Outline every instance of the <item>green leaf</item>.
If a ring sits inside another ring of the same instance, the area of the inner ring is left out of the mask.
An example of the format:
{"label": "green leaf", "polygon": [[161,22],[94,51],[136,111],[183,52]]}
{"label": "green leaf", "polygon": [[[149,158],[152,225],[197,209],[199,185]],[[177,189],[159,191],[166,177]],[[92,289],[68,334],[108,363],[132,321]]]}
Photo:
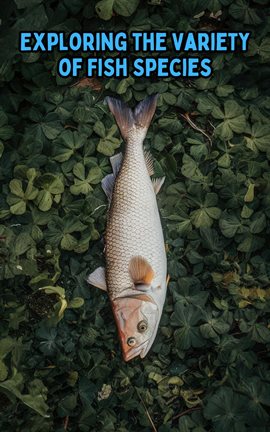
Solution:
{"label": "green leaf", "polygon": [[254,192],[255,184],[251,183],[249,183],[248,189],[244,198],[244,201],[247,202],[252,202],[254,199]]}
{"label": "green leaf", "polygon": [[63,288],[59,286],[44,286],[46,287],[39,288],[39,290],[43,290],[47,293],[45,294],[56,294],[60,297],[64,299],[65,297],[65,292],[64,288]]}
{"label": "green leaf", "polygon": [[191,213],[191,219],[196,228],[203,227],[209,227],[211,226],[213,222],[211,218],[207,213],[206,209],[198,209]]}
{"label": "green leaf", "polygon": [[19,200],[19,201],[12,205],[11,204],[10,211],[11,213],[15,215],[21,215],[25,213],[26,211],[26,203],[23,201]]}
{"label": "green leaf", "polygon": [[106,136],[106,132],[104,124],[100,121],[97,121],[95,124],[93,129],[97,135],[98,135],[102,138],[104,138]]}
{"label": "green leaf", "polygon": [[61,246],[64,250],[68,250],[69,251],[73,250],[76,245],[77,247],[77,241],[71,234],[67,233],[65,233],[61,241]]}
{"label": "green leaf", "polygon": [[230,328],[229,324],[225,322],[220,318],[214,319],[216,318],[209,317],[208,322],[200,326],[200,330],[204,338],[208,339],[215,338],[219,335],[224,334],[228,332]]}
{"label": "green leaf", "polygon": [[100,0],[96,5],[96,11],[99,17],[104,20],[110,20],[113,14],[113,8],[114,0]]}
{"label": "green leaf", "polygon": [[250,225],[250,229],[251,233],[256,234],[261,232],[265,229],[266,225],[266,218],[264,213],[258,213],[260,212],[256,213],[255,213],[252,221]]}
{"label": "green leaf", "polygon": [[41,124],[41,128],[45,136],[50,140],[52,140],[56,138],[59,134],[61,130],[61,128],[58,122],[54,122],[52,121],[50,122],[45,122]]}
{"label": "green leaf", "polygon": [[15,0],[16,6],[17,4],[18,9],[22,9],[28,7],[34,6],[36,4],[42,3],[42,0]]}
{"label": "green leaf", "polygon": [[237,0],[229,7],[229,11],[232,16],[237,20],[242,22],[245,24],[259,25],[262,21],[260,18],[257,14],[255,9],[249,7],[244,0]]}
{"label": "green leaf", "polygon": [[224,212],[220,220],[219,225],[222,233],[225,237],[230,238],[234,237],[237,232],[241,226],[241,223],[235,215]]}
{"label": "green leaf", "polygon": [[75,154],[85,143],[86,139],[85,135],[81,134],[77,132],[72,132],[69,130],[65,130],[67,131],[62,132],[59,138],[55,142],[53,147],[53,151],[54,159],[59,162],[63,162],[69,160],[71,156]]}
{"label": "green leaf", "polygon": [[189,156],[186,154],[184,154],[183,159],[183,164],[181,170],[182,174],[186,177],[193,180],[198,182],[202,181],[203,177],[203,176],[199,168],[197,163]]}
{"label": "green leaf", "polygon": [[131,76],[120,81],[116,88],[116,92],[119,94],[125,94],[128,88],[133,85],[135,81]]}
{"label": "green leaf", "polygon": [[259,150],[264,152],[269,151],[270,135],[270,127],[267,125],[263,125],[259,123],[256,123],[252,126],[250,136],[245,136],[246,144],[247,142],[247,147],[254,151],[255,151]]}
{"label": "green leaf", "polygon": [[216,127],[215,132],[216,135],[225,140],[229,140],[233,138],[233,132],[241,133],[245,131],[246,127],[246,120],[244,115],[243,110],[234,100],[229,100],[224,103],[224,114],[219,107],[215,107],[212,112],[213,117],[217,119],[222,119],[223,121]]}
{"label": "green leaf", "polygon": [[32,238],[28,233],[24,232],[21,232],[16,238],[14,246],[14,251],[17,256],[24,254],[26,251],[35,245],[35,243]]}
{"label": "green leaf", "polygon": [[101,169],[99,167],[95,167],[91,168],[86,178],[85,175],[85,168],[83,164],[81,163],[76,163],[73,169],[73,173],[77,178],[74,179],[74,184],[70,188],[71,193],[74,195],[78,195],[82,193],[82,194],[86,195],[93,190],[92,186],[89,184],[95,184],[99,183],[103,176]]}
{"label": "green leaf", "polygon": [[6,380],[6,379],[8,375],[8,370],[5,364],[1,359],[0,362],[0,381],[2,381]]}
{"label": "green leaf", "polygon": [[14,179],[10,181],[9,186],[11,192],[16,196],[21,197],[19,198],[24,198],[24,194],[22,186],[22,181],[17,179]]}
{"label": "green leaf", "polygon": [[222,386],[224,387],[217,389],[214,394],[207,399],[206,405],[204,409],[204,414],[207,419],[211,419],[213,423],[214,427],[214,431],[222,432],[226,432],[229,430],[233,432],[246,432],[245,424],[246,416],[247,416],[246,407],[248,400],[246,397],[236,393],[234,393],[232,389],[226,386]]}
{"label": "green leaf", "polygon": [[116,13],[125,17],[128,17],[134,13],[137,8],[139,4],[139,0],[115,0],[114,7],[114,9]]}
{"label": "green leaf", "polygon": [[79,308],[84,305],[84,299],[80,297],[75,297],[69,301],[68,304],[68,308]]}
{"label": "green leaf", "polygon": [[100,18],[104,20],[110,20],[113,15],[113,10],[118,14],[127,17],[133,14],[138,6],[139,2],[139,0],[100,0],[96,5],[96,11]]}
{"label": "green leaf", "polygon": [[0,387],[6,391],[8,396],[10,395],[14,395],[26,405],[39,414],[44,417],[50,417],[47,413],[49,408],[46,402],[46,397],[47,389],[39,379],[34,379],[29,385],[29,392],[27,395],[26,393],[22,394],[21,390],[23,382],[23,375],[15,370],[11,379],[5,381],[0,383]]}
{"label": "green leaf", "polygon": [[4,141],[8,140],[13,136],[14,132],[14,131],[13,127],[8,125],[3,125],[5,126],[0,127],[0,139],[2,139]]}
{"label": "green leaf", "polygon": [[203,345],[203,342],[197,324],[201,317],[200,312],[191,306],[186,307],[181,302],[177,302],[173,313],[171,319],[171,325],[179,327],[174,334],[175,341],[178,348],[183,350],[187,350],[191,347],[199,347]]}
{"label": "green leaf", "polygon": [[51,207],[53,202],[51,193],[47,191],[43,190],[38,193],[37,199],[36,199],[39,210],[44,211],[48,211]]}
{"label": "green leaf", "polygon": [[14,347],[15,345],[15,341],[11,337],[7,337],[0,340],[0,358],[1,360],[5,358],[10,352]]}
{"label": "green leaf", "polygon": [[105,137],[107,138],[100,139],[100,140],[97,147],[97,151],[107,156],[112,156],[117,148],[119,148],[120,144],[120,140],[117,138],[110,136]]}

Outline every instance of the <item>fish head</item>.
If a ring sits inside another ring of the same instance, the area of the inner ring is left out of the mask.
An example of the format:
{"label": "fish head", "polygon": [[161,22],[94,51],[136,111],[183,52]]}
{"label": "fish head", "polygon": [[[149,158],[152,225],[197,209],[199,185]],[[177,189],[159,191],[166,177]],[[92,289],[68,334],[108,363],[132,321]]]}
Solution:
{"label": "fish head", "polygon": [[112,303],[115,318],[121,343],[124,360],[128,361],[135,357],[140,355],[141,359],[145,357],[152,345],[156,335],[160,318],[160,312],[158,306],[149,295],[144,294],[140,294],[135,296],[121,297],[115,299]]}

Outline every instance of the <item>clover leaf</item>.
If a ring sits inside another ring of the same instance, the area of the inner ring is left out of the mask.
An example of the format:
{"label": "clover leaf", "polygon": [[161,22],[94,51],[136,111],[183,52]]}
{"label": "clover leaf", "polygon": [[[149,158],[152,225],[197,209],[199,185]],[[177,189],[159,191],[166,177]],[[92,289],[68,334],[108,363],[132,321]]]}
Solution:
{"label": "clover leaf", "polygon": [[85,168],[83,164],[79,162],[75,165],[73,169],[74,176],[74,184],[70,187],[70,191],[73,195],[77,195],[81,194],[86,195],[93,190],[91,184],[98,184],[103,176],[101,169],[98,167],[94,167],[90,169],[86,176]]}
{"label": "clover leaf", "polygon": [[233,138],[234,133],[241,133],[245,131],[246,127],[246,120],[243,109],[238,103],[233,100],[229,100],[224,103],[224,112],[217,106],[212,110],[212,114],[215,119],[223,120],[218,125],[215,130],[215,135],[219,137],[224,140],[229,140]]}

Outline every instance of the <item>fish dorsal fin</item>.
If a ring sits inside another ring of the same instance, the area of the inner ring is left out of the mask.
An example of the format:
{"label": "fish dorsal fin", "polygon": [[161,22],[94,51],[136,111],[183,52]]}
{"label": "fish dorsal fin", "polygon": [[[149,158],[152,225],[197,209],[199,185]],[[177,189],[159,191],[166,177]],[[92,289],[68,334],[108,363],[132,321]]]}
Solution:
{"label": "fish dorsal fin", "polygon": [[159,177],[161,178],[156,178],[152,180],[152,184],[154,189],[155,194],[159,194],[158,193],[160,190],[165,180],[165,177]]}
{"label": "fish dorsal fin", "polygon": [[113,175],[114,173],[115,177],[117,176],[120,170],[122,164],[123,156],[121,152],[117,154],[110,157],[110,161],[113,171]]}
{"label": "fish dorsal fin", "polygon": [[156,94],[148,97],[139,103],[133,112],[125,103],[118,99],[111,97],[106,98],[109,108],[111,112],[114,116],[117,124],[120,130],[122,136],[125,141],[127,141],[129,131],[133,128],[141,128],[147,130],[149,127],[154,114],[155,113],[158,95]]}
{"label": "fish dorsal fin", "polygon": [[135,285],[138,284],[145,284],[150,285],[152,281],[154,278],[154,271],[149,263],[146,259],[141,256],[136,256],[131,259],[129,266],[129,272],[132,280]]}
{"label": "fish dorsal fin", "polygon": [[106,279],[105,272],[105,268],[103,267],[98,267],[97,269],[90,274],[88,275],[87,280],[88,283],[105,291],[107,291]]}
{"label": "fish dorsal fin", "polygon": [[149,175],[150,176],[154,174],[154,171],[153,160],[152,156],[150,152],[145,150],[144,152],[144,156],[146,165]]}

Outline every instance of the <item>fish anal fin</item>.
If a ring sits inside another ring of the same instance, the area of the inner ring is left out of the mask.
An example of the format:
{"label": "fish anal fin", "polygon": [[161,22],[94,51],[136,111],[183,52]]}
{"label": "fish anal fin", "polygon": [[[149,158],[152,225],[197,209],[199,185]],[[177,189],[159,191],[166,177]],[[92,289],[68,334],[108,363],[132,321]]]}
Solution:
{"label": "fish anal fin", "polygon": [[149,263],[146,259],[141,256],[136,256],[132,258],[131,259],[129,266],[129,272],[132,280],[135,285],[142,284],[150,285],[152,281],[154,278],[154,271]]}
{"label": "fish anal fin", "polygon": [[144,156],[146,165],[149,175],[150,176],[154,174],[154,165],[152,156],[150,152],[148,151],[144,151]]}
{"label": "fish anal fin", "polygon": [[156,178],[152,180],[152,184],[154,189],[155,194],[159,194],[158,193],[160,190],[165,180],[165,177],[159,177],[161,178]]}
{"label": "fish anal fin", "polygon": [[97,269],[90,274],[88,275],[87,280],[88,283],[105,291],[107,291],[107,286],[106,282],[105,269],[104,267],[98,267]]}

